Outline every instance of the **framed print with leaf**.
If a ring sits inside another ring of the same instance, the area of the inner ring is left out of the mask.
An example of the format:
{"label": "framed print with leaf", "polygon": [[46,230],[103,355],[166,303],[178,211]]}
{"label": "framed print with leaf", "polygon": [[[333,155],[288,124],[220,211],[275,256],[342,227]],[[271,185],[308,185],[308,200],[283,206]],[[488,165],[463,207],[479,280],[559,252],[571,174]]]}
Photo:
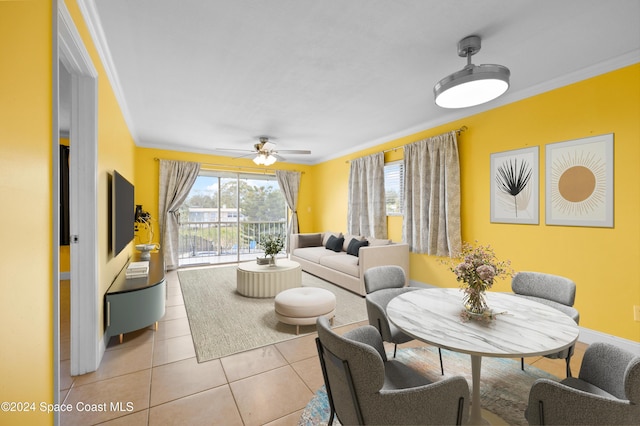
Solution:
{"label": "framed print with leaf", "polygon": [[491,154],[491,191],[490,195],[491,203],[491,222],[496,223],[539,224],[539,182],[538,167],[539,147],[532,147],[498,153]]}
{"label": "framed print with leaf", "polygon": [[555,143],[546,145],[546,195],[545,200],[546,224],[553,225],[604,227],[613,227],[614,220],[613,193],[613,134],[607,134],[575,140]]}

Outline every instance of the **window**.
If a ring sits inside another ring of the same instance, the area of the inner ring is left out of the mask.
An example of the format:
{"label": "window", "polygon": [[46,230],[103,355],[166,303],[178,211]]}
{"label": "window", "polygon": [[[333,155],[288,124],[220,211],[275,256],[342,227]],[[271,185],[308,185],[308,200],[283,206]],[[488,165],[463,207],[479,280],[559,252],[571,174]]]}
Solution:
{"label": "window", "polygon": [[384,167],[385,200],[386,208],[386,214],[389,216],[403,215],[403,193],[404,189],[403,162],[402,160],[392,162],[386,163]]}
{"label": "window", "polygon": [[221,171],[201,170],[187,198],[180,209],[179,257],[181,266],[202,263],[224,263],[255,259],[262,251],[259,245],[261,236],[268,234],[286,235],[287,205],[278,185],[276,177],[271,175],[225,172]]}

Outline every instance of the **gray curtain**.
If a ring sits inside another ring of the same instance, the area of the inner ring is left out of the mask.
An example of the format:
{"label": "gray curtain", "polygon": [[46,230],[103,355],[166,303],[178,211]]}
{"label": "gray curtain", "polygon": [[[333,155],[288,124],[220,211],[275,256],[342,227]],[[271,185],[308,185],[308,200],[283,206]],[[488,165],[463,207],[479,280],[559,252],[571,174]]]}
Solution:
{"label": "gray curtain", "polygon": [[387,238],[387,229],[384,180],[384,153],[380,152],[372,155],[356,159],[351,161],[348,198],[348,214],[347,233],[355,235],[359,235],[376,238]]}
{"label": "gray curtain", "polygon": [[200,168],[200,164],[192,162],[184,162],[168,160],[160,160],[159,187],[159,222],[161,229],[161,245],[164,253],[165,267],[168,270],[176,269],[179,265],[178,254],[178,250],[179,214],[178,210],[188,195],[198,175]]}
{"label": "gray curtain", "polygon": [[292,213],[288,226],[286,239],[287,241],[286,248],[289,253],[289,235],[299,232],[299,228],[297,211],[298,197],[301,173],[294,171],[276,170],[276,177],[280,188],[284,195],[287,204]]}
{"label": "gray curtain", "polygon": [[461,249],[460,212],[460,172],[456,133],[450,132],[404,146],[404,202],[403,241],[409,244],[412,252],[443,256],[456,256]]}

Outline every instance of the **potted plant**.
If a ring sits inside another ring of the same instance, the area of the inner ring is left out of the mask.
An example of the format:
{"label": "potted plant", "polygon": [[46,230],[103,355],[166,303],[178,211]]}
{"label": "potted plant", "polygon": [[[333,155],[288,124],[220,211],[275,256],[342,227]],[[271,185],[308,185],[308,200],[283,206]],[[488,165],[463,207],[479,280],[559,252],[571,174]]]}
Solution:
{"label": "potted plant", "polygon": [[474,247],[471,243],[464,242],[460,255],[450,269],[456,276],[456,281],[461,282],[460,289],[464,292],[463,300],[464,308],[462,315],[464,319],[482,319],[489,320],[494,319],[496,314],[491,311],[486,301],[485,292],[491,288],[496,278],[511,276],[513,272],[509,260],[503,261],[498,260],[493,249],[489,246],[478,245]]}
{"label": "potted plant", "polygon": [[258,264],[263,264],[268,263],[272,266],[275,266],[275,258],[278,253],[284,248],[284,239],[281,235],[273,234],[267,234],[260,237],[259,245],[264,249],[265,255],[264,259],[268,259],[267,263],[259,258],[257,260]]}

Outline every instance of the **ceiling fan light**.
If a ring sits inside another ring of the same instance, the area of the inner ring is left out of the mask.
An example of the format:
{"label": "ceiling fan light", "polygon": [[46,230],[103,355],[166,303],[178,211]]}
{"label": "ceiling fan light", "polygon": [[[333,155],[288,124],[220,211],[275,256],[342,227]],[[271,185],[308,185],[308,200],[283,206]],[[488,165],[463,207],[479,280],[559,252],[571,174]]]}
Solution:
{"label": "ceiling fan light", "polygon": [[264,154],[260,153],[253,159],[253,162],[257,165],[264,165],[265,163],[265,158]]}
{"label": "ceiling fan light", "polygon": [[445,108],[464,108],[479,105],[490,101],[502,95],[508,90],[510,73],[509,69],[503,66],[494,64],[476,65],[470,64],[461,70],[446,77],[441,80],[433,88],[436,105]]}
{"label": "ceiling fan light", "polygon": [[273,164],[277,161],[276,157],[270,154],[265,158],[264,163],[265,166],[269,166]]}

